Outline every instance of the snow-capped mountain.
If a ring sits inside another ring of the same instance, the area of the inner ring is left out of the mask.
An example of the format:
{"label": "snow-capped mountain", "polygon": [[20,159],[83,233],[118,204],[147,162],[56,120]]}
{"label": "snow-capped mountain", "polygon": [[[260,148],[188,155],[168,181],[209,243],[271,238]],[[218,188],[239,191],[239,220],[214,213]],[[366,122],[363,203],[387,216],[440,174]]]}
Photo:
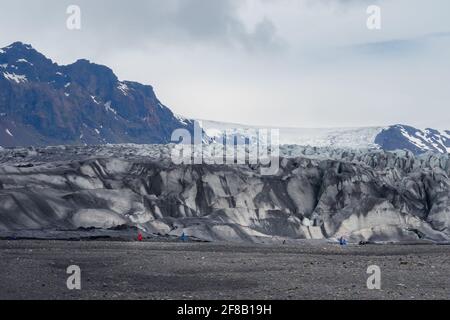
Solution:
{"label": "snow-capped mountain", "polygon": [[308,128],[270,128],[237,124],[217,122],[213,121],[200,120],[203,129],[213,142],[220,142],[225,140],[225,134],[239,141],[260,141],[261,137],[257,135],[260,129],[279,129],[279,143],[282,145],[294,145],[318,147],[326,147],[356,149],[382,149],[387,151],[402,150],[408,150],[415,154],[420,154],[428,152],[450,153],[450,131],[446,130],[425,129],[421,130],[405,125],[396,125],[384,127],[337,128],[322,128],[318,129]]}
{"label": "snow-capped mountain", "polygon": [[177,117],[158,100],[151,86],[129,81],[120,81],[109,67],[92,63],[86,60],[79,60],[70,65],[61,66],[48,59],[29,45],[17,42],[0,50],[0,145],[5,147],[68,144],[136,143],[140,144],[157,143],[168,143],[174,130],[180,128],[192,129],[192,123],[188,120]]}
{"label": "snow-capped mountain", "polygon": [[395,125],[384,129],[376,136],[375,143],[380,146],[385,150],[391,150],[404,149],[409,150],[416,154],[432,151],[433,152],[446,153],[450,153],[450,130],[437,130],[429,128],[421,130],[407,125]]}
{"label": "snow-capped mountain", "polygon": [[[194,124],[192,120],[176,115],[159,101],[151,86],[129,81],[120,81],[110,68],[81,59],[72,64],[63,66],[53,62],[27,44],[17,42],[0,50],[0,147],[61,145],[90,145],[127,143],[146,144],[163,144],[171,142],[171,136],[174,130],[184,128],[193,132]],[[384,127],[336,128],[323,129],[279,128],[280,144],[291,145],[361,149],[380,148],[384,150],[408,150],[416,154],[428,152],[450,153],[450,130],[418,129],[403,124]],[[257,141],[259,127],[209,121],[202,121],[202,126],[207,136],[204,141],[220,141],[226,130],[232,130],[234,135],[239,138]]]}

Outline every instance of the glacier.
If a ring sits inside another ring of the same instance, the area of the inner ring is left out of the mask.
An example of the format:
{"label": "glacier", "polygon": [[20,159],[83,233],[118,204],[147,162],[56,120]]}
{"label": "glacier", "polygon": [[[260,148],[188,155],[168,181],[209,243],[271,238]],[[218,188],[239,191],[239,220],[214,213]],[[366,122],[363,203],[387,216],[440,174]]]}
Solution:
{"label": "glacier", "polygon": [[175,165],[170,157],[174,145],[128,145],[68,146],[37,148],[17,148],[0,150],[0,236],[38,230],[51,232],[89,228],[109,229],[125,226],[139,229],[150,235],[178,237],[184,233],[193,238],[205,241],[265,242],[312,239],[319,240],[332,240],[344,236],[351,241],[396,242],[424,241],[444,243],[450,240],[450,158],[448,154],[430,153],[416,155],[407,151],[395,151],[306,147],[287,145],[281,146],[280,171],[274,176],[262,176],[256,165],[219,165],[213,164]]}

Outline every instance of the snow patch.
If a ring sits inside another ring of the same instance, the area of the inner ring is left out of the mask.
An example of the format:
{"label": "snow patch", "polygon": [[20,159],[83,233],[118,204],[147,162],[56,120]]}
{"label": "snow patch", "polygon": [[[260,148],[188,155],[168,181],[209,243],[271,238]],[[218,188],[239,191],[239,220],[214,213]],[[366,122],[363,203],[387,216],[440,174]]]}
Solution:
{"label": "snow patch", "polygon": [[402,127],[400,127],[401,134],[406,138],[413,144],[419,148],[421,149],[428,150],[429,150],[429,148],[421,139],[414,137],[408,133],[406,129]]}
{"label": "snow patch", "polygon": [[117,111],[113,108],[111,106],[111,101],[108,101],[108,102],[104,104],[105,108],[105,109],[107,112],[111,112],[115,114],[116,115],[117,115]]}
{"label": "snow patch", "polygon": [[129,87],[123,82],[119,82],[119,84],[117,88],[118,89],[126,96],[128,96],[130,88],[129,90]]}
{"label": "snow patch", "polygon": [[449,140],[450,140],[450,131],[444,131],[440,134],[443,136]]}
{"label": "snow patch", "polygon": [[7,129],[5,131],[9,136],[13,137],[13,134],[9,131],[11,130]]}
{"label": "snow patch", "polygon": [[100,104],[96,99],[96,97],[95,96],[91,96],[91,99],[95,102],[93,103]]}
{"label": "snow patch", "polygon": [[33,64],[25,59],[18,59],[17,62],[20,63],[26,63],[32,66],[33,66]]}
{"label": "snow patch", "polygon": [[9,81],[13,81],[19,84],[27,82],[28,80],[25,75],[18,75],[14,73],[4,72],[3,74],[5,78],[9,80]]}
{"label": "snow patch", "polygon": [[412,134],[409,133],[407,129],[402,126],[397,126],[400,130],[401,133],[407,140],[418,148],[425,152],[428,151],[436,151],[442,153],[450,153],[450,145],[448,147],[449,137],[445,131],[432,130],[432,129],[417,130]]}
{"label": "snow patch", "polygon": [[174,115],[174,116],[180,123],[184,125],[188,125],[187,121],[189,121],[189,120],[179,115],[175,114]]}

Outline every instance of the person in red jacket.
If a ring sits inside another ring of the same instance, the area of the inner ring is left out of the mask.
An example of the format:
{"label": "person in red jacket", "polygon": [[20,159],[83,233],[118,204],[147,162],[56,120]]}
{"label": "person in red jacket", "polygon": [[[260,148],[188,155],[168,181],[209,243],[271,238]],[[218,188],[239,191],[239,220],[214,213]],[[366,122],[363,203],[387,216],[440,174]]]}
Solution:
{"label": "person in red jacket", "polygon": [[143,235],[139,232],[137,240],[140,242],[144,241],[143,240]]}

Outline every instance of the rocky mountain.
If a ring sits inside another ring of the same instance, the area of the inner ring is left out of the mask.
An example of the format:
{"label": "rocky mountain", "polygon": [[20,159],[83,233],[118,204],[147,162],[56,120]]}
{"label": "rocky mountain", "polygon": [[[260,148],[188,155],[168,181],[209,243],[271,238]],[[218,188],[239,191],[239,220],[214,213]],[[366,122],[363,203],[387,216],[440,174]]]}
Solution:
{"label": "rocky mountain", "polygon": [[437,130],[428,128],[423,130],[417,129],[413,127],[404,125],[396,125],[384,129],[376,136],[375,143],[385,150],[408,150],[416,154],[424,153],[429,151],[443,153],[450,153],[450,130]]}
{"label": "rocky mountain", "polygon": [[420,241],[449,242],[450,235],[450,155],[433,153],[416,156],[410,152],[360,151],[283,146],[279,172],[271,176],[261,175],[257,165],[222,165],[207,163],[200,165],[174,165],[170,157],[172,145],[112,145],[94,147],[56,147],[0,150],[0,235],[18,236],[26,231],[78,230],[78,228],[115,228],[119,226],[137,227],[149,234],[179,236],[183,233],[191,237],[211,241],[279,242],[300,239],[335,239],[343,235],[352,241]]}
{"label": "rocky mountain", "polygon": [[[450,153],[450,130],[420,129],[405,125],[394,125],[386,127],[333,128],[322,128],[318,129],[310,128],[275,128],[279,130],[279,143],[282,145],[294,145],[318,147],[327,147],[357,149],[379,149],[387,151],[404,150],[410,151],[416,155],[428,152],[446,153]],[[202,120],[202,126],[207,135],[215,141],[224,141],[226,129],[229,135],[239,141],[244,141],[248,138],[253,141],[260,141],[257,134],[259,129],[272,129],[261,127]]]}
{"label": "rocky mountain", "polygon": [[[193,122],[174,114],[158,100],[151,86],[128,81],[120,81],[110,68],[81,59],[70,65],[61,66],[48,59],[29,45],[17,42],[0,50],[0,147],[66,145],[91,145],[133,143],[142,144],[169,143],[173,130],[185,128],[193,132]],[[448,153],[450,149],[450,131],[430,129],[421,130],[405,125],[396,125],[387,127],[311,129],[293,128],[280,128],[280,144],[321,147],[356,148],[377,148],[388,151],[399,150],[407,150],[417,154],[429,152]],[[258,127],[208,121],[203,121],[203,128],[209,137],[206,141],[217,141],[222,139],[224,129],[233,129],[237,137],[254,137],[254,132]]]}
{"label": "rocky mountain", "polygon": [[64,66],[58,65],[28,45],[17,42],[0,50],[0,146],[7,147],[23,146],[68,145],[90,145],[110,143],[168,143],[174,130],[180,128],[192,129],[192,123],[175,115],[158,100],[152,87],[134,82],[120,81],[110,68],[84,60],[79,60],[72,64]]}

